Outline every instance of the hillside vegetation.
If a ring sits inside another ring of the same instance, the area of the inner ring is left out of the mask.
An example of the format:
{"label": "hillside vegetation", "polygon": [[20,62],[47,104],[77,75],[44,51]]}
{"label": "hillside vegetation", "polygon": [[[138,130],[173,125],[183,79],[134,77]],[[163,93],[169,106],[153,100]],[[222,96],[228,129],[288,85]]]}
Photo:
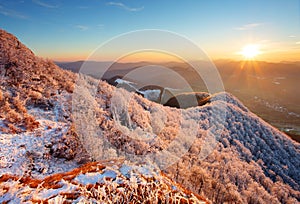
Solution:
{"label": "hillside vegetation", "polygon": [[[150,203],[171,202],[180,201],[188,203],[202,203],[204,197],[213,203],[300,203],[300,145],[249,111],[239,100],[229,93],[218,93],[212,95],[208,104],[183,110],[164,106],[150,101],[141,96],[112,86],[103,81],[62,70],[51,61],[38,58],[12,35],[0,30],[0,78],[0,128],[0,202],[18,201],[25,199],[38,202],[42,201],[61,202],[65,199],[72,201],[99,201],[114,202],[114,199]],[[125,162],[109,164],[109,161],[118,161],[124,157]],[[122,106],[129,99],[128,107]],[[122,170],[129,168],[129,175]],[[164,157],[165,149],[170,157]]]}

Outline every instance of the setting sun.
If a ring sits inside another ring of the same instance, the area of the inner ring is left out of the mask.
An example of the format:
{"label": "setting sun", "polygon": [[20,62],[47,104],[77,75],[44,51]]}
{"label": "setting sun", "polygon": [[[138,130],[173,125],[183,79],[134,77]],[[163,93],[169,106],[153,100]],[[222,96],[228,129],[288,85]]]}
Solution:
{"label": "setting sun", "polygon": [[240,53],[242,55],[247,59],[253,59],[258,55],[261,53],[259,49],[258,45],[248,44],[250,45],[246,45],[242,50]]}

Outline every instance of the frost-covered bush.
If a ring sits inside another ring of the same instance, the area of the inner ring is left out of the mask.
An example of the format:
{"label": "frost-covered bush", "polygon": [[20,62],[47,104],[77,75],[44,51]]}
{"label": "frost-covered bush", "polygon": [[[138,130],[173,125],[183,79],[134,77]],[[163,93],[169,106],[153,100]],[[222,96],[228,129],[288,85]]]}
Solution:
{"label": "frost-covered bush", "polygon": [[[92,131],[93,135],[89,136],[87,140],[92,145],[86,146],[94,159],[109,158],[109,155],[124,157],[130,160],[144,162],[150,160],[164,169],[170,176],[193,191],[206,196],[214,203],[230,202],[235,203],[243,203],[252,202],[271,203],[286,202],[300,198],[298,191],[299,187],[299,180],[296,176],[297,172],[299,157],[298,151],[299,145],[292,142],[281,133],[273,128],[253,114],[236,99],[229,94],[224,93],[213,95],[210,103],[204,106],[182,110],[169,108],[150,102],[135,94],[130,94],[122,89],[111,89],[101,82],[96,92],[87,91],[89,96],[85,95],[81,98],[82,110],[87,113],[91,111],[91,118],[87,118],[77,116],[81,124],[87,124],[82,127],[82,131],[88,130],[91,123],[86,121],[98,121],[94,127],[99,126],[101,131]],[[272,188],[275,183],[287,191],[289,196],[281,198]],[[271,168],[275,175],[279,175],[280,181],[265,170]],[[257,200],[253,199],[254,193],[249,193],[249,189],[253,192],[259,191]],[[93,103],[85,103],[85,97]],[[95,150],[96,144],[103,147]],[[101,107],[101,111],[96,111],[96,107]],[[282,164],[290,167],[285,169]],[[84,104],[89,104],[85,108]],[[106,145],[102,142],[106,140]],[[162,154],[162,150],[167,150]],[[107,150],[103,152],[103,148]]]}
{"label": "frost-covered bush", "polygon": [[[54,156],[56,161],[65,162],[69,164],[75,161],[77,156],[98,160],[122,157],[135,162],[146,163],[152,162],[160,167],[172,178],[191,190],[207,197],[214,203],[296,203],[300,201],[300,177],[300,163],[299,144],[292,141],[283,134],[250,112],[238,99],[227,93],[219,93],[211,96],[210,103],[200,107],[189,108],[185,110],[165,107],[147,100],[142,97],[111,86],[104,82],[80,75],[61,70],[49,60],[44,60],[36,56],[13,36],[0,29],[0,67],[1,71],[0,90],[0,133],[18,133],[28,131],[33,131],[31,135],[37,136],[46,131],[52,136],[52,129],[56,137],[46,145],[51,155],[39,158],[45,161]],[[98,186],[87,186],[81,193],[96,196],[105,194],[102,188],[98,190]],[[52,202],[61,201],[67,197],[65,193]],[[160,191],[144,190],[148,193],[154,192],[165,193],[159,185]],[[130,181],[133,186],[138,186],[134,179]],[[36,157],[32,157],[28,165],[31,165]],[[34,143],[36,137],[32,137],[30,142]],[[34,183],[44,185],[50,182]],[[83,158],[82,163],[90,160]],[[81,144],[86,151],[81,151]],[[129,194],[131,198],[135,198],[133,194]],[[15,136],[27,135],[23,133]],[[149,182],[152,186],[157,184]],[[20,182],[18,177],[15,181]]]}
{"label": "frost-covered bush", "polygon": [[4,99],[4,98],[2,90],[0,88],[0,104]]}

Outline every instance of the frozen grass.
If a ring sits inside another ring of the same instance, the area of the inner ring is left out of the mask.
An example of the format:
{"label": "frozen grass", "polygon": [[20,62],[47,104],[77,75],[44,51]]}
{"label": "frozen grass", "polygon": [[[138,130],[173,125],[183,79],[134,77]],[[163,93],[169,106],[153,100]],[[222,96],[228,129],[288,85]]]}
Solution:
{"label": "frozen grass", "polygon": [[[13,201],[19,204],[22,200],[43,201],[58,203],[70,200],[74,202],[92,202],[96,199],[108,202],[126,201],[156,203],[168,201],[181,202],[192,201],[196,195],[180,189],[187,188],[210,199],[214,203],[296,203],[300,201],[299,184],[300,158],[299,145],[252,113],[233,96],[227,93],[220,93],[211,96],[209,104],[184,110],[166,107],[149,101],[135,94],[130,95],[127,91],[113,87],[104,82],[61,70],[50,61],[38,58],[12,35],[0,30],[0,174],[2,202]],[[140,164],[145,163],[147,156],[168,148],[171,157],[160,158],[154,162],[164,168],[168,176],[181,184],[184,188],[174,184],[170,179],[161,175],[153,175],[147,171],[140,172],[131,168],[120,168],[92,163],[77,169],[79,163],[87,163],[90,157],[98,161],[105,158],[110,159],[130,154],[134,156],[126,158]],[[115,172],[118,178],[104,178],[103,172],[106,168]],[[76,77],[86,78],[76,92],[74,85]],[[131,96],[126,112],[122,103]],[[79,114],[72,110],[72,101],[77,107],[79,112],[88,114]],[[220,135],[215,144],[210,136]],[[72,100],[72,92],[79,97],[77,101]],[[221,116],[225,106],[227,113],[226,118]]]}
{"label": "frozen grass", "polygon": [[154,172],[146,177],[140,173],[141,169],[145,167],[131,165],[130,171],[127,171],[126,177],[121,170],[122,164],[116,160],[103,164],[94,162],[86,164],[69,172],[51,175],[40,180],[29,177],[19,177],[7,175],[0,176],[0,202],[10,202],[61,203],[90,203],[94,202],[99,203],[186,203],[208,203],[203,198],[186,190],[163,175],[158,174]]}

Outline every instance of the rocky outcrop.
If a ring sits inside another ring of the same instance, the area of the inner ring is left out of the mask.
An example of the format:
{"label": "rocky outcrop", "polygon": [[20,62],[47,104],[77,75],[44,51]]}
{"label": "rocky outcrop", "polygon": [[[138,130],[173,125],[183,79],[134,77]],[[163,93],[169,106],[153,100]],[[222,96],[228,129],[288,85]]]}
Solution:
{"label": "rocky outcrop", "polygon": [[208,103],[209,103],[210,99],[210,94],[209,94],[205,92],[195,92],[191,93],[187,93],[179,94],[170,98],[164,105],[167,106],[179,108],[187,108],[199,106],[202,106]]}

